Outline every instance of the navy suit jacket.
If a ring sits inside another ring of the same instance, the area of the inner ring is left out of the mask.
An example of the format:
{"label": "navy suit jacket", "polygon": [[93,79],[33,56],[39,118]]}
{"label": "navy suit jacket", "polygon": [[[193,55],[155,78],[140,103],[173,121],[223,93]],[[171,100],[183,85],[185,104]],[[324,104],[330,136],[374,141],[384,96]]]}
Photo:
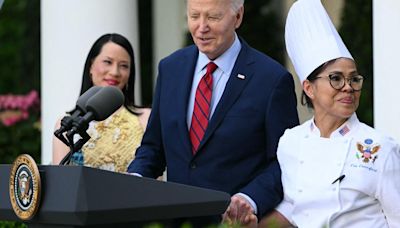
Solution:
{"label": "navy suit jacket", "polygon": [[[241,40],[242,47],[222,96],[210,121],[197,153],[193,155],[186,118],[190,91],[199,49],[194,45],[179,50],[159,62],[157,83],[151,115],[141,145],[137,150],[135,160],[129,165],[128,172],[138,173],[146,177],[156,178],[162,174],[167,166],[167,181],[224,191],[232,195],[239,192],[245,193],[253,199],[257,205],[260,217],[279,203],[282,197],[282,191],[279,166],[276,160],[276,151],[278,142],[285,129],[298,125],[298,120],[293,78],[281,65],[267,56],[248,46],[245,42]],[[237,78],[238,73],[244,75],[245,79]]]}

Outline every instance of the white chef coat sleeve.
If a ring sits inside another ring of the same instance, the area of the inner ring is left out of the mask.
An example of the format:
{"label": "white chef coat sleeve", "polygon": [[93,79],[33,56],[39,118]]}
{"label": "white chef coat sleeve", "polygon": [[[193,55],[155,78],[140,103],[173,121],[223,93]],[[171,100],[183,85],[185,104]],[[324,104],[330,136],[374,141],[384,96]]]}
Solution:
{"label": "white chef coat sleeve", "polygon": [[392,148],[385,160],[384,166],[382,166],[383,170],[380,176],[378,185],[378,189],[376,193],[376,197],[382,205],[383,212],[385,216],[390,227],[400,227],[400,164],[400,148],[399,144],[395,144]]}
{"label": "white chef coat sleeve", "polygon": [[276,210],[280,213],[292,224],[294,224],[293,220],[292,219],[292,214],[294,206],[293,205],[291,202],[284,198],[281,202],[275,209]]}

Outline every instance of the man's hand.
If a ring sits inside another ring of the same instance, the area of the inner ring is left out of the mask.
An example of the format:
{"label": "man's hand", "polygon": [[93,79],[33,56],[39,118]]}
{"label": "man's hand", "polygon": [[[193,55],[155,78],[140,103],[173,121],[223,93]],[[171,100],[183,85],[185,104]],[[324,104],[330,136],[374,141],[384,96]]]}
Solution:
{"label": "man's hand", "polygon": [[223,222],[229,224],[241,224],[239,225],[251,228],[249,227],[257,227],[257,218],[254,214],[254,210],[249,202],[243,197],[239,195],[235,195],[231,197],[231,201],[230,204],[227,209],[223,215]]}

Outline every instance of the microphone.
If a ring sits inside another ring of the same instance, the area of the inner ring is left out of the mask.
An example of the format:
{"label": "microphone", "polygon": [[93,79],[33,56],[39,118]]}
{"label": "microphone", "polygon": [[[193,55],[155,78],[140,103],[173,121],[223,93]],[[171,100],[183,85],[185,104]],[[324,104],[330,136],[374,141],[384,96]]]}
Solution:
{"label": "microphone", "polygon": [[67,134],[68,137],[70,137],[77,133],[80,133],[87,130],[89,122],[93,120],[100,121],[104,120],[112,114],[122,106],[124,102],[124,96],[122,92],[118,87],[112,86],[106,86],[108,87],[103,87],[95,94],[87,100],[85,108],[86,108],[86,113],[83,117],[78,117],[72,124],[72,128]]}
{"label": "microphone", "polygon": [[112,86],[108,86],[102,88],[97,94],[89,99],[86,104],[86,108],[89,113],[93,113],[94,117],[94,120],[99,121],[105,120],[107,118],[122,106],[124,102],[124,96],[122,92],[118,87]]}
{"label": "microphone", "polygon": [[[112,86],[100,87],[92,96],[88,96],[85,103],[83,99],[76,103],[79,108],[83,108],[85,114],[82,116],[78,114],[76,118],[72,118],[72,126],[66,135],[69,141],[63,142],[70,146],[70,150],[60,163],[60,165],[64,165],[68,163],[71,158],[73,153],[79,151],[82,147],[90,138],[90,137],[86,131],[89,125],[89,122],[93,120],[100,121],[104,120],[112,114],[122,106],[124,102],[124,96],[121,90],[117,87]],[[73,138],[75,134],[79,134],[81,137],[75,144]],[[64,137],[61,138],[65,139]]]}
{"label": "microphone", "polygon": [[78,98],[75,109],[73,110],[71,115],[67,116],[64,117],[61,121],[61,125],[59,129],[54,132],[54,133],[57,137],[64,132],[70,130],[72,127],[73,122],[77,117],[82,115],[86,113],[86,104],[89,99],[99,91],[102,87],[98,86],[94,86],[90,88]]}

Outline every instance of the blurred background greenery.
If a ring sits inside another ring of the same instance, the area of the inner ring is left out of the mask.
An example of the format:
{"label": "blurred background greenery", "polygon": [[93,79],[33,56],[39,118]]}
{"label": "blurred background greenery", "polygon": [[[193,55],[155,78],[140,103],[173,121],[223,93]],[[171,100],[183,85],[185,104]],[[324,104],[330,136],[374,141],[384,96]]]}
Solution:
{"label": "blurred background greenery", "polygon": [[[8,1],[4,2],[3,6],[0,13],[0,95],[24,95],[29,93],[30,91],[35,90],[40,94],[40,0]],[[40,128],[36,125],[40,119],[40,106],[35,109],[30,109],[30,114],[28,119],[16,123],[10,126],[5,126],[0,122],[0,163],[10,163],[16,158],[18,154],[27,153],[33,156],[38,163],[40,162]],[[6,110],[0,110],[4,114]]]}
{"label": "blurred background greenery", "polygon": [[[15,95],[23,95],[35,89],[40,95],[40,0],[22,0],[14,1],[6,0],[3,5],[0,13],[0,95],[14,94]],[[12,163],[19,154],[26,153],[31,155],[35,159],[37,163],[40,163],[41,138],[40,133],[40,128],[36,125],[40,119],[40,109],[30,110],[29,119],[18,122],[10,126],[5,126],[0,122],[0,164]],[[15,222],[0,222],[0,227],[26,227],[26,225]],[[0,110],[0,115],[8,110]]]}
{"label": "blurred background greenery", "polygon": [[356,62],[358,67],[359,73],[365,77],[365,81],[363,87],[360,101],[360,105],[357,111],[357,115],[361,121],[371,126],[374,124],[373,119],[373,68],[372,23],[372,0],[353,0],[349,1],[345,1],[345,6],[343,10],[341,27],[340,27],[339,32]]}

